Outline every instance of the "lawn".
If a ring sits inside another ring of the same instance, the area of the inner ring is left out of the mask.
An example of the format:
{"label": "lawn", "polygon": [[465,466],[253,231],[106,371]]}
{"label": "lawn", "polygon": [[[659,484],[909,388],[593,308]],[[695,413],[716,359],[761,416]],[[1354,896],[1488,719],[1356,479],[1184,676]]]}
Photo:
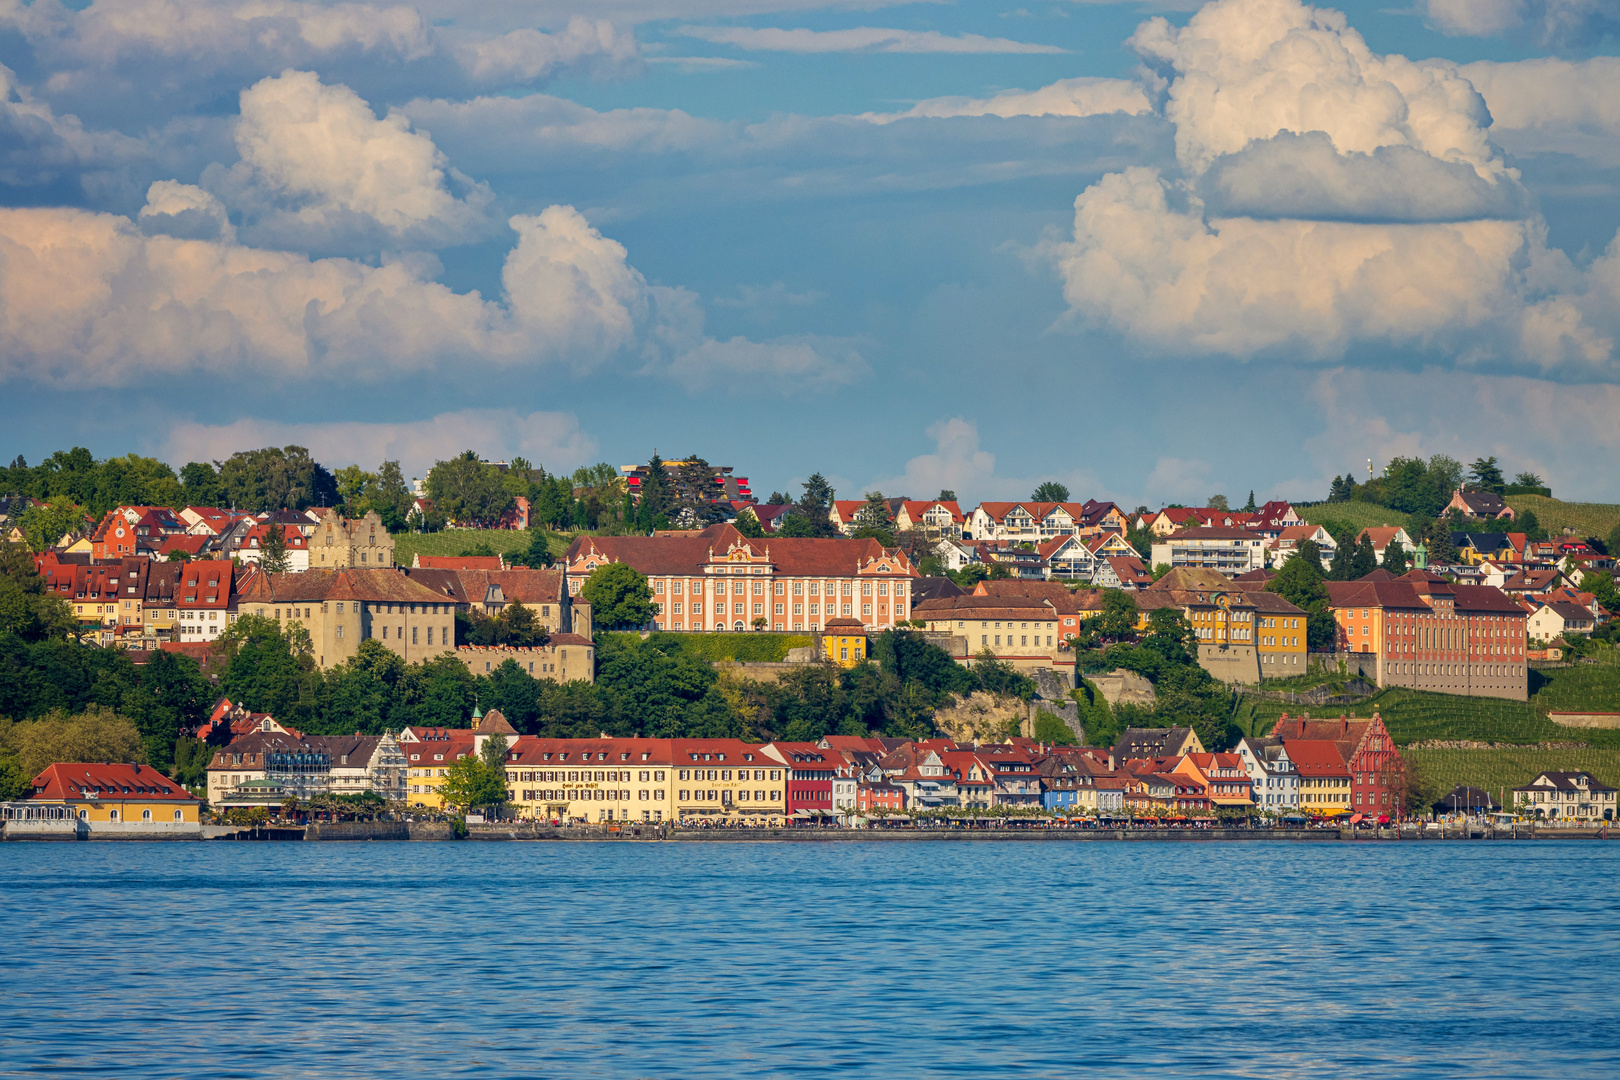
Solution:
{"label": "lawn", "polygon": [[1620,504],[1583,503],[1567,502],[1535,495],[1511,495],[1504,500],[1518,512],[1529,511],[1534,513],[1540,525],[1551,534],[1556,535],[1566,527],[1573,527],[1579,536],[1606,539],[1620,521]]}
{"label": "lawn", "polygon": [[[409,567],[417,554],[432,556],[467,554],[480,543],[498,553],[513,554],[527,551],[531,535],[525,530],[497,530],[455,529],[434,533],[395,533],[397,565]],[[554,558],[564,554],[576,535],[569,533],[547,533],[548,542]]]}
{"label": "lawn", "polygon": [[1401,755],[1408,763],[1425,804],[1431,804],[1460,784],[1483,788],[1507,807],[1512,807],[1512,789],[1526,783],[1544,770],[1587,771],[1608,785],[1620,784],[1620,747],[1555,750],[1404,750]]}

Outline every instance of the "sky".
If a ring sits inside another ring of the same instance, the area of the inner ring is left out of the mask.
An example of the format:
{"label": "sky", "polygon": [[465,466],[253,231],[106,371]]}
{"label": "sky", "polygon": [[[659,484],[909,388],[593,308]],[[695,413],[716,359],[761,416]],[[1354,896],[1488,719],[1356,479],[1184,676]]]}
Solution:
{"label": "sky", "polygon": [[527,458],[553,472],[695,453],[748,477],[760,497],[824,473],[840,495],[1024,499],[1044,479],[1123,505],[1324,498],[1332,476],[1404,455],[1497,456],[1507,473],[1536,472],[1564,499],[1620,500],[1620,0],[1414,0],[1315,7],[1288,0],[1170,3],[744,0],[519,0],[320,3],[314,0],[0,1],[0,452],[35,462],[60,447],[153,454],[178,466],[264,445],[303,444],[331,468],[399,459],[409,477],[462,450]]}

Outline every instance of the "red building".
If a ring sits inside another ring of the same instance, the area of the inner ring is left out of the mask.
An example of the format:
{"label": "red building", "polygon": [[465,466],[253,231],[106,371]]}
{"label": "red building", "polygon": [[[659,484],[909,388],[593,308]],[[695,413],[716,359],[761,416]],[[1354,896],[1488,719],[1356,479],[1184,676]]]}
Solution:
{"label": "red building", "polygon": [[1311,720],[1307,717],[1291,718],[1284,714],[1273,729],[1273,734],[1286,740],[1295,739],[1330,741],[1335,743],[1351,777],[1351,814],[1402,816],[1405,793],[1405,765],[1379,715],[1376,711],[1372,718],[1363,720],[1341,717],[1336,720]]}
{"label": "red building", "polygon": [[823,749],[810,742],[778,742],[767,743],[762,749],[763,754],[787,765],[785,816],[802,819],[829,816],[833,813],[833,780],[838,769],[848,763],[837,752]]}
{"label": "red building", "polygon": [[901,787],[885,782],[861,782],[857,788],[857,809],[862,812],[891,810],[898,811],[904,809],[905,799],[904,791]]}

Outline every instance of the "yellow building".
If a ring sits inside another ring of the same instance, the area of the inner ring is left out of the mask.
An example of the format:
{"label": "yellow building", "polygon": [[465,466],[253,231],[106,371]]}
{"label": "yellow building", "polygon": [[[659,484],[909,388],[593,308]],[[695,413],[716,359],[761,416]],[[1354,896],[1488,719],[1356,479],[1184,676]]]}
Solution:
{"label": "yellow building", "polygon": [[822,633],[822,641],[826,659],[843,668],[852,668],[865,660],[867,642],[865,625],[856,619],[835,618],[827,622]]}
{"label": "yellow building", "polygon": [[1199,646],[1219,648],[1246,647],[1257,652],[1261,678],[1280,678],[1304,673],[1307,653],[1306,612],[1276,594],[1258,588],[1263,582],[1233,582],[1214,570],[1184,567],[1174,569],[1136,596],[1139,632],[1146,631],[1152,610],[1169,605],[1181,609]]}
{"label": "yellow building", "polygon": [[1352,796],[1351,776],[1336,743],[1325,740],[1302,740],[1286,739],[1284,745],[1298,775],[1298,804],[1301,812],[1335,816],[1350,813]]}
{"label": "yellow building", "polygon": [[456,760],[474,752],[473,733],[470,729],[457,729],[417,727],[406,729],[399,737],[399,745],[407,760],[407,783],[405,800],[408,807],[435,810],[442,809],[444,804],[438,790],[447,778],[449,766]]}
{"label": "yellow building", "polygon": [[149,766],[113,763],[55,763],[31,780],[32,792],[26,800],[30,807],[48,811],[60,808],[63,815],[94,823],[197,824],[200,801],[176,782]]}
{"label": "yellow building", "polygon": [[788,774],[783,763],[764,754],[761,746],[725,739],[671,740],[673,769],[671,783],[676,820],[710,820],[744,824],[781,825],[786,817]]}
{"label": "yellow building", "polygon": [[563,823],[660,822],[705,820],[781,824],[785,817],[787,776],[783,764],[765,756],[759,746],[726,739],[675,740],[634,738],[554,739],[519,737],[507,751],[506,772],[511,806],[522,818]]}

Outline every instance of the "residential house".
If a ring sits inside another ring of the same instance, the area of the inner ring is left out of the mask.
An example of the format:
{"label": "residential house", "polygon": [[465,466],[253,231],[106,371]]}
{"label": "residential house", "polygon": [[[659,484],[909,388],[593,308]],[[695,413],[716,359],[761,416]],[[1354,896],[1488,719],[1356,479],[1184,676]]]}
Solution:
{"label": "residential house", "polygon": [[1398,526],[1365,527],[1358,535],[1358,543],[1364,543],[1370,540],[1372,544],[1377,563],[1383,565],[1389,550],[1389,545],[1394,544],[1407,556],[1405,562],[1409,565],[1417,547],[1405,529]]}
{"label": "residential house", "polygon": [[956,572],[968,565],[979,563],[979,557],[976,545],[948,537],[942,537],[933,544],[933,554],[940,559],[944,569],[949,572]]}
{"label": "residential house", "polygon": [[234,566],[229,560],[195,560],[181,565],[182,569],[177,581],[178,591],[174,594],[178,640],[184,642],[214,641],[235,619],[238,611],[233,586]]}
{"label": "residential house", "polygon": [[1201,783],[1206,791],[1211,805],[1216,808],[1235,809],[1248,809],[1255,806],[1253,785],[1242,760],[1237,753],[1217,752],[1186,754],[1172,770],[1172,774],[1183,774]]}
{"label": "residential house", "polygon": [[1047,580],[1051,575],[1051,568],[1034,545],[1023,542],[999,541],[979,541],[976,545],[977,560],[980,564],[1005,567],[1012,576],[1022,580]]}
{"label": "residential house", "polygon": [[1097,558],[1085,540],[1076,534],[1072,534],[1044,541],[1036,547],[1039,558],[1046,563],[1053,577],[1090,582],[1096,570]]}
{"label": "residential house", "polygon": [[786,765],[763,752],[762,747],[727,739],[672,739],[674,814],[676,820],[772,824],[781,824],[788,819],[786,806]]}
{"label": "residential house", "polygon": [[260,730],[249,732],[216,751],[207,768],[207,789],[209,803],[219,805],[238,787],[247,782],[269,780],[280,784],[284,794],[303,800],[329,791],[331,764],[326,748],[317,739],[281,730]]}
{"label": "residential house", "polygon": [[1280,737],[1242,738],[1236,749],[1236,753],[1250,779],[1256,807],[1267,812],[1285,813],[1298,807],[1298,775],[1288,757],[1287,750]]}
{"label": "residential house", "polygon": [[1269,540],[1276,541],[1285,530],[1307,524],[1287,501],[1269,501],[1244,525]]}
{"label": "residential house", "polygon": [[1231,527],[1189,528],[1152,544],[1151,562],[1154,566],[1167,565],[1173,568],[1182,566],[1213,569],[1230,576],[1266,566],[1266,542],[1257,534],[1246,529]]}
{"label": "residential house", "polygon": [[1541,773],[1528,784],[1513,791],[1514,806],[1523,812],[1549,819],[1587,821],[1612,821],[1616,819],[1616,790],[1585,771],[1547,771]]}
{"label": "residential house", "polygon": [[856,807],[858,812],[868,816],[880,816],[886,813],[897,813],[905,808],[905,789],[898,785],[890,783],[885,780],[879,781],[862,780],[857,783],[856,794]]}
{"label": "residential house", "polygon": [[1037,763],[1039,755],[1024,747],[1013,744],[987,744],[976,747],[971,755],[986,768],[991,783],[990,798],[992,806],[1039,807],[1042,801],[1042,785]]}
{"label": "residential house", "polygon": [[902,790],[905,806],[918,809],[933,809],[958,806],[960,798],[954,775],[945,763],[940,750],[913,743],[906,743],[887,754],[879,763],[886,781]]}
{"label": "residential house", "polygon": [[1283,742],[1299,778],[1299,809],[1307,813],[1330,817],[1348,815],[1352,812],[1352,793],[1351,772],[1342,757],[1337,743],[1326,740],[1294,739],[1283,738]]}
{"label": "residential house", "polygon": [[946,538],[958,540],[963,537],[967,519],[956,501],[937,500],[932,502],[924,501],[904,501],[896,515],[896,528],[900,530],[920,530],[930,538]]}
{"label": "residential house", "polygon": [[1320,551],[1320,561],[1324,570],[1328,569],[1337,549],[1336,542],[1326,529],[1321,526],[1307,524],[1282,528],[1270,542],[1269,562],[1272,567],[1281,567],[1302,543],[1308,540],[1317,544]]}
{"label": "residential house", "polygon": [[1058,615],[1058,646],[1061,650],[1069,638],[1079,635],[1081,619],[1097,614],[1102,610],[1104,600],[1100,589],[1071,589],[1059,582],[1048,581],[986,580],[975,584],[972,595],[980,597],[1020,597],[1050,602]]}
{"label": "residential house", "polygon": [[1526,611],[1520,602],[1489,586],[1453,584],[1436,575],[1419,569],[1394,579],[1381,569],[1356,582],[1326,582],[1340,651],[1372,654],[1379,686],[1401,686],[1447,693],[1527,700]]}
{"label": "residential house", "polygon": [[299,528],[279,522],[262,521],[246,525],[240,540],[233,545],[232,553],[244,564],[260,562],[270,534],[275,529],[281,529],[287,563],[286,572],[301,572],[309,569],[309,539]]}
{"label": "residential house", "polygon": [[1134,592],[1151,586],[1153,582],[1152,574],[1138,556],[1126,557],[1112,557],[1098,561],[1091,583],[1095,587],[1120,589]]}
{"label": "residential house", "polygon": [[1510,562],[1523,561],[1524,534],[1459,532],[1454,530],[1450,535],[1452,544],[1456,551],[1458,561],[1476,567],[1488,560],[1494,562]]}
{"label": "residential house", "polygon": [[577,597],[586,577],[599,566],[621,561],[648,575],[656,608],[653,629],[744,631],[763,618],[767,630],[819,632],[831,618],[857,618],[870,629],[884,629],[911,619],[910,584],[919,574],[901,548],[885,548],[875,539],[807,539],[774,537],[750,541],[728,525],[714,525],[691,537],[579,537],[564,557],[569,595]]}
{"label": "residential house", "polygon": [[456,760],[474,754],[471,729],[456,729],[420,727],[406,729],[399,737],[400,748],[406,759],[407,777],[406,803],[410,808],[441,809],[445,806],[440,790],[448,777],[448,769]]}
{"label": "residential house", "polygon": [[1112,751],[1115,765],[1126,760],[1138,759],[1178,758],[1188,753],[1204,753],[1205,749],[1195,731],[1189,726],[1161,728],[1128,728],[1121,733]]}
{"label": "residential house", "polygon": [[857,619],[834,618],[826,623],[820,635],[821,649],[824,658],[839,667],[848,669],[863,663],[867,655],[867,627]]}
{"label": "residential house", "polygon": [[1442,517],[1454,509],[1459,510],[1465,518],[1488,519],[1504,518],[1508,520],[1516,520],[1516,512],[1499,496],[1491,492],[1469,492],[1459,488],[1442,512]]}
{"label": "residential house", "polygon": [[1527,618],[1525,628],[1528,636],[1540,641],[1549,641],[1560,636],[1590,635],[1596,627],[1596,616],[1588,609],[1574,602],[1560,600],[1540,604]]}
{"label": "residential house", "polygon": [[1265,677],[1284,677],[1304,673],[1306,613],[1278,595],[1260,590],[1246,590],[1214,570],[1183,567],[1172,570],[1137,595],[1138,629],[1146,631],[1152,611],[1167,607],[1181,611],[1190,625],[1198,648],[1199,664],[1216,677],[1231,683],[1254,683]]}

